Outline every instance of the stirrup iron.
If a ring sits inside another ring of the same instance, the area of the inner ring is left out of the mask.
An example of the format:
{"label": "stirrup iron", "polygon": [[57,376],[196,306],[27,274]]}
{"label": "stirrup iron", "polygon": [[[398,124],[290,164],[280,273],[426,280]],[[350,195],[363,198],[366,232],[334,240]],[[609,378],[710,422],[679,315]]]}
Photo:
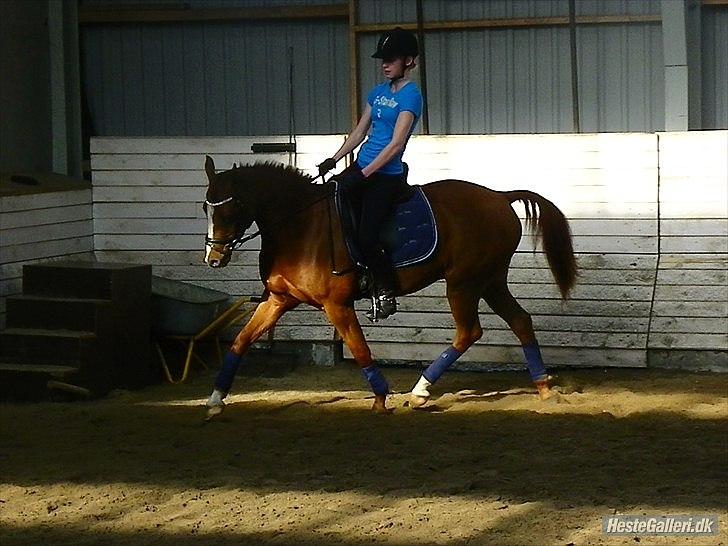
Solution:
{"label": "stirrup iron", "polygon": [[397,305],[396,300],[393,296],[389,296],[381,293],[380,295],[372,296],[372,306],[370,310],[366,312],[366,316],[371,322],[375,323],[392,315],[397,311]]}

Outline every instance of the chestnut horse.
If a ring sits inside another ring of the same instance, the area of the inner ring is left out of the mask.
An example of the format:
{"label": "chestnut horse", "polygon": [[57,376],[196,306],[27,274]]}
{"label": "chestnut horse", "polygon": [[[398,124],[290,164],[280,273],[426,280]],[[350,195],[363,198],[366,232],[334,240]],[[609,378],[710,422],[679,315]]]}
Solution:
{"label": "chestnut horse", "polygon": [[[384,412],[388,385],[374,362],[353,306],[359,288],[355,274],[334,276],[331,265],[351,264],[333,202],[332,184],[315,184],[313,178],[294,168],[265,162],[216,173],[213,159],[206,157],[205,169],[209,181],[205,206],[208,222],[205,263],[214,268],[225,266],[250,225],[255,221],[261,238],[260,271],[265,288],[263,300],[233,342],[208,403],[208,418],[220,413],[243,354],[263,333],[272,328],[284,313],[303,303],[322,310],[341,336],[376,394],[372,410]],[[523,347],[527,365],[542,400],[552,396],[529,314],[519,305],[507,287],[508,266],[522,236],[521,222],[510,204],[520,200],[526,207],[526,223],[542,240],[546,257],[563,299],[567,298],[578,274],[569,224],[559,209],[547,199],[531,191],[495,191],[465,181],[442,180],[422,186],[434,212],[438,231],[438,245],[433,255],[424,262],[397,270],[398,296],[413,293],[443,278],[446,282],[446,294],[456,326],[453,344],[425,371],[410,395],[413,407],[428,402],[428,387],[464,352],[483,335],[477,310],[481,298],[507,323]]]}

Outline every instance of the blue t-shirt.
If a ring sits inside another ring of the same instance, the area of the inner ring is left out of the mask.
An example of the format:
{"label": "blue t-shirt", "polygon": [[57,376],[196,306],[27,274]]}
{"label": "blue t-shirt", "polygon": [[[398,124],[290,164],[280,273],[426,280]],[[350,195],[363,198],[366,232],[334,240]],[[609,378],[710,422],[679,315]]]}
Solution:
{"label": "blue t-shirt", "polygon": [[[366,140],[359,150],[356,161],[361,169],[370,164],[391,141],[398,116],[401,112],[408,111],[414,113],[414,121],[407,137],[409,139],[422,113],[423,101],[421,93],[417,85],[413,82],[409,82],[396,93],[391,93],[390,82],[387,81],[375,87],[369,94],[367,101],[371,108],[371,129]],[[404,172],[400,154],[377,171],[382,174],[395,175]]]}

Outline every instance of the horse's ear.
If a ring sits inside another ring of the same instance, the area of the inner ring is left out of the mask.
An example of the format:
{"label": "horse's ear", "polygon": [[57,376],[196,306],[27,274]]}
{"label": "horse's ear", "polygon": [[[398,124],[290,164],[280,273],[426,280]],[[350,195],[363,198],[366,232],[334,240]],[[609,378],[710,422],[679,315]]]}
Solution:
{"label": "horse's ear", "polygon": [[210,182],[214,181],[215,175],[215,167],[213,159],[208,155],[206,155],[205,167],[205,171]]}
{"label": "horse's ear", "polygon": [[233,169],[237,169],[238,168],[235,162],[234,162],[232,167]]}

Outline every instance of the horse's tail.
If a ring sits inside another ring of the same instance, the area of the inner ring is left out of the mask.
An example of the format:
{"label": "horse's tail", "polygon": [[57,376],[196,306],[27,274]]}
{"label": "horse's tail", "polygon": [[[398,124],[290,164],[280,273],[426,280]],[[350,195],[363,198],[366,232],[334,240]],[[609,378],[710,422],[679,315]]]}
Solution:
{"label": "horse's tail", "polygon": [[541,237],[549,266],[559,288],[563,299],[568,299],[570,291],[575,284],[578,273],[578,267],[574,252],[570,227],[565,216],[551,201],[536,193],[524,190],[504,192],[510,202],[522,201],[525,207],[526,219],[526,227],[531,230],[535,237]]}

